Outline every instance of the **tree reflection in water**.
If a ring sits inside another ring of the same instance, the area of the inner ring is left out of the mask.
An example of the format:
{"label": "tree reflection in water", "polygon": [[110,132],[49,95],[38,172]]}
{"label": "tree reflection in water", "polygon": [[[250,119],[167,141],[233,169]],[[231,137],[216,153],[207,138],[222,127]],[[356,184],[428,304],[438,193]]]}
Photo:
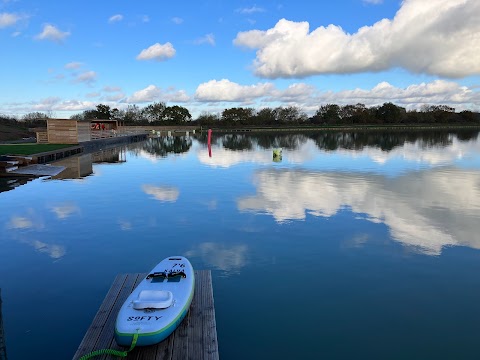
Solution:
{"label": "tree reflection in water", "polygon": [[167,137],[151,138],[143,143],[141,149],[151,154],[156,156],[165,157],[172,153],[176,154],[185,153],[189,151],[192,145],[192,138],[185,136],[174,136],[172,137]]}
{"label": "tree reflection in water", "polygon": [[[480,131],[476,129],[465,129],[463,130],[438,130],[406,131],[389,130],[381,131],[321,131],[298,133],[253,132],[246,134],[236,134],[212,133],[212,144],[234,151],[240,151],[251,150],[257,147],[264,149],[282,148],[288,150],[297,150],[311,138],[320,150],[333,151],[341,149],[356,150],[361,150],[366,147],[377,148],[388,152],[407,143],[417,143],[420,148],[424,149],[432,147],[445,147],[451,145],[455,137],[460,141],[468,141],[477,139]],[[202,144],[207,145],[207,134],[201,134],[196,139]]]}

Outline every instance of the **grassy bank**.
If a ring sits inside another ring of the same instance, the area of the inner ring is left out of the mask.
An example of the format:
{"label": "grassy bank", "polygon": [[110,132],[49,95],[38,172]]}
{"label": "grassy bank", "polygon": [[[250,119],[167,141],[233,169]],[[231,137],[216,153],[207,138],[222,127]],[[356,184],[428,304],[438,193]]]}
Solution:
{"label": "grassy bank", "polygon": [[52,151],[64,148],[75,146],[71,144],[42,144],[31,143],[27,144],[10,144],[0,145],[0,155],[31,155],[40,153],[45,152]]}
{"label": "grassy bank", "polygon": [[20,126],[17,124],[8,124],[0,123],[0,141],[18,140],[23,138],[34,137],[36,136],[35,133],[30,132],[28,128],[24,126]]}

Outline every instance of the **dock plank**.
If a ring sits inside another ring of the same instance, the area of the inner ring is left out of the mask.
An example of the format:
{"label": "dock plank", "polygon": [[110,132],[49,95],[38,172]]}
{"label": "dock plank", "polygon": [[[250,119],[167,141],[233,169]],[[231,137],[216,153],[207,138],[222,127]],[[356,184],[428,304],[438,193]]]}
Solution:
{"label": "dock plank", "polygon": [[110,313],[111,305],[118,296],[119,293],[127,278],[126,274],[121,275],[117,275],[111,287],[99,309],[87,333],[84,337],[74,356],[74,359],[78,359],[85,354],[97,349],[95,346],[102,331],[107,318]]}
{"label": "dock plank", "polygon": [[[195,292],[190,309],[185,318],[172,335],[157,345],[136,348],[124,359],[147,360],[161,359],[166,360],[179,360],[190,359],[219,360],[211,272],[206,270],[195,270]],[[117,276],[100,307],[73,358],[77,360],[82,356],[96,350],[110,348],[108,349],[126,350],[126,348],[118,346],[114,339],[114,325],[119,309],[129,295],[146,274],[123,274]],[[103,355],[95,359],[114,359],[113,355]]]}

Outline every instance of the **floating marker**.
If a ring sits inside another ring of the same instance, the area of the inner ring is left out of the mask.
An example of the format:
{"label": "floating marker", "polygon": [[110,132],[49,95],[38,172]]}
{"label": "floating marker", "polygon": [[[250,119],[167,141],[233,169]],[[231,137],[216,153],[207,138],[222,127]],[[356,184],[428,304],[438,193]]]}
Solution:
{"label": "floating marker", "polygon": [[281,162],[282,160],[282,148],[274,148],[273,151],[273,161],[276,162]]}

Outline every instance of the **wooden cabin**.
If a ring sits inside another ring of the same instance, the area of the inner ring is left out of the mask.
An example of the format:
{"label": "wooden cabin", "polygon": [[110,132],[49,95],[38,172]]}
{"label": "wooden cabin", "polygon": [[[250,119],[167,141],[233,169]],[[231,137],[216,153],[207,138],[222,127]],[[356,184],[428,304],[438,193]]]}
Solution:
{"label": "wooden cabin", "polygon": [[117,120],[100,120],[102,119],[88,120],[62,119],[47,119],[47,127],[46,132],[41,131],[37,132],[37,143],[64,144],[78,144],[82,142],[90,141],[95,139],[112,137],[116,136],[116,132],[118,128],[118,124]]}

